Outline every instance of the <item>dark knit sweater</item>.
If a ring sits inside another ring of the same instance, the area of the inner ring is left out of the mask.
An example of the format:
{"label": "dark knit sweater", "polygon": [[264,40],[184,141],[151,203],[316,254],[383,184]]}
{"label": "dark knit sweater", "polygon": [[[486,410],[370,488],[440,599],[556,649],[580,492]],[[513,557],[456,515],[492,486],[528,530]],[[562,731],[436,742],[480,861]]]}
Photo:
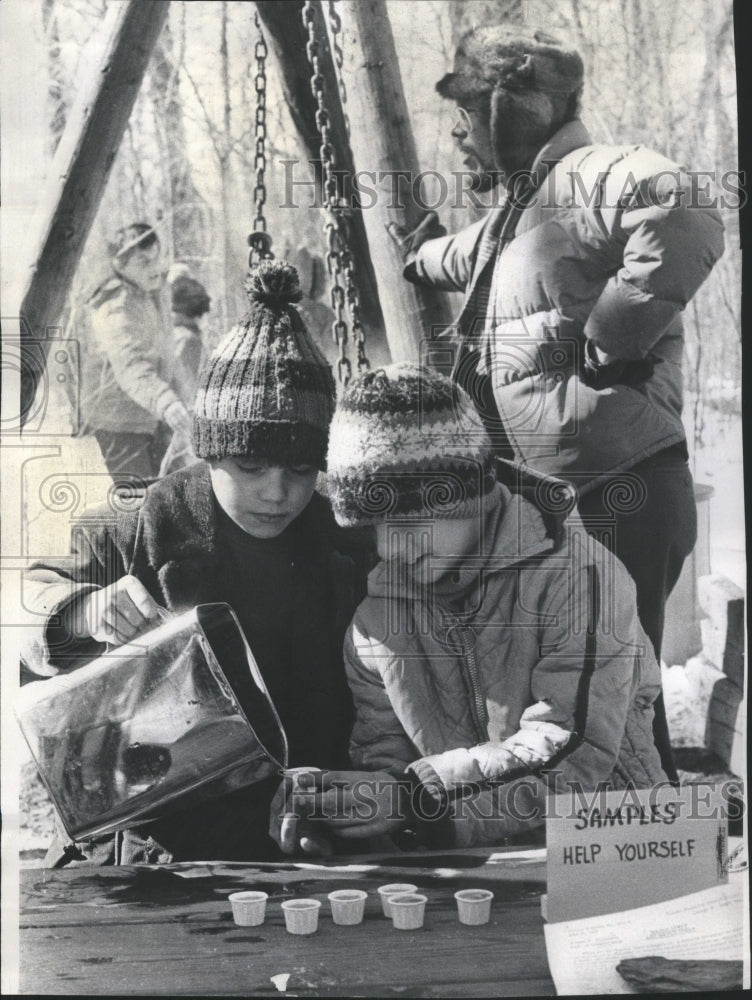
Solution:
{"label": "dark knit sweater", "polygon": [[341,736],[349,727],[349,696],[340,665],[342,649],[333,647],[331,594],[332,584],[326,553],[315,539],[306,538],[306,525],[297,520],[275,539],[257,539],[245,532],[217,506],[218,531],[217,540],[221,561],[227,565],[235,597],[232,603],[288,737],[290,767],[311,764],[330,767],[346,766],[346,746]]}

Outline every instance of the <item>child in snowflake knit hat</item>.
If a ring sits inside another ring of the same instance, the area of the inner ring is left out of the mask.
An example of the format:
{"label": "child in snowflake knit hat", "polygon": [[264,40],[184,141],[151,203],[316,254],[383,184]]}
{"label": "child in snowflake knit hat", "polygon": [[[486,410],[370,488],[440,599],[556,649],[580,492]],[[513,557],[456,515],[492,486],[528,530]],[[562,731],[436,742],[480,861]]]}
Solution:
{"label": "child in snowflake knit hat", "polygon": [[337,408],[332,425],[328,460],[330,497],[337,520],[343,526],[376,525],[389,519],[465,519],[481,514],[493,505],[496,477],[492,446],[468,395],[446,377],[430,369],[409,363],[401,363],[367,373],[348,387]]}
{"label": "child in snowflake knit hat", "polygon": [[667,781],[652,735],[653,703],[660,690],[660,670],[636,613],[634,586],[622,564],[585,532],[575,514],[553,531],[542,507],[497,481],[491,445],[467,394],[437,372],[402,363],[363,375],[343,393],[332,424],[328,460],[329,495],[340,525],[375,525],[380,563],[369,573],[367,594],[358,607],[344,642],[345,665],[355,716],[348,745],[352,770],[324,773],[299,796],[295,808],[314,825],[352,840],[388,835],[436,849],[497,845],[543,824],[550,793],[591,791],[609,782],[618,787],[650,787]]}

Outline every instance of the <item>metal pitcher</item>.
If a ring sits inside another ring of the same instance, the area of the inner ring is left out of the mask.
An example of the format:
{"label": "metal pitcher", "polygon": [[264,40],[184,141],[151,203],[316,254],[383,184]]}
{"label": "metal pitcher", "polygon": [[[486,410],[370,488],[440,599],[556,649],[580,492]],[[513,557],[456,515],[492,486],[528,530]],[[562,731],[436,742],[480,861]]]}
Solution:
{"label": "metal pitcher", "polygon": [[172,618],[128,644],[112,650],[71,673],[24,686],[15,707],[19,724],[68,835],[75,841],[110,832],[161,816],[170,809],[224,794],[277,774],[287,765],[287,739],[236,615],[227,604],[208,604]]}

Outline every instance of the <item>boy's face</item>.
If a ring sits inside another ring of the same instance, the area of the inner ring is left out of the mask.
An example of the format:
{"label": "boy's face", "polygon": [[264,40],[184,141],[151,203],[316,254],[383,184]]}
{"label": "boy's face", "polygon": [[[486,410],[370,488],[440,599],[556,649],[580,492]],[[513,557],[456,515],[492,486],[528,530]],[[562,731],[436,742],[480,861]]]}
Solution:
{"label": "boy's face", "polygon": [[159,244],[153,244],[147,248],[134,250],[125,261],[117,264],[117,268],[121,275],[147,293],[160,290],[165,277]]}
{"label": "boy's face", "polygon": [[313,495],[318,470],[314,466],[306,465],[290,467],[275,466],[252,457],[227,457],[210,462],[212,487],[218,502],[225,512],[248,534],[259,539],[270,539],[278,536],[302,513]]}
{"label": "boy's face", "polygon": [[429,531],[427,526],[394,521],[376,526],[376,540],[378,553],[382,559],[388,560],[396,558],[414,570],[421,564],[430,570],[430,577],[435,580],[444,575],[468,556],[480,554],[481,518],[477,516],[460,519],[436,519],[431,522]]}

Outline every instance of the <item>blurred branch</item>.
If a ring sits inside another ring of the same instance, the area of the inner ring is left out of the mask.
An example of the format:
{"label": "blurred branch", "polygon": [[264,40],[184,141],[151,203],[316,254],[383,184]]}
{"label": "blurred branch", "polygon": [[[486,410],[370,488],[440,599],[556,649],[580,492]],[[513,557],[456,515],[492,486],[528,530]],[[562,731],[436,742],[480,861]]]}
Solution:
{"label": "blurred branch", "polygon": [[220,141],[220,133],[212,118],[202,97],[199,89],[191,73],[186,66],[184,68],[184,73],[192,88],[198,104],[202,112],[204,121],[206,125],[209,137],[217,157],[220,161],[223,154]]}

